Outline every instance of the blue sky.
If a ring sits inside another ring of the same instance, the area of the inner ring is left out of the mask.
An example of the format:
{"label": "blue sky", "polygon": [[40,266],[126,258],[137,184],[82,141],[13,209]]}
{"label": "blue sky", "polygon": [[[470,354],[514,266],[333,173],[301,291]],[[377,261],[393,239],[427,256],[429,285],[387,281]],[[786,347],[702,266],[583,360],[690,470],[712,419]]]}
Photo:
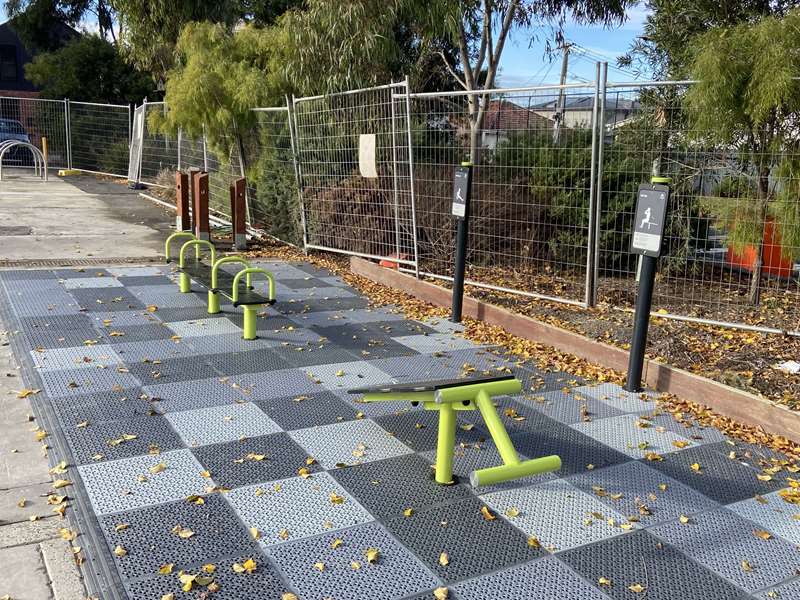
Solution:
{"label": "blue sky", "polygon": [[[641,32],[647,13],[644,7],[640,5],[630,9],[625,23],[619,27],[609,30],[598,27],[568,25],[565,30],[566,39],[578,45],[571,55],[568,79],[573,82],[584,80],[593,80],[595,73],[594,61],[606,59],[609,63],[609,79],[617,81],[632,80],[634,75],[614,68],[616,58],[627,51],[631,43]],[[560,72],[560,56],[556,56],[550,61],[544,54],[545,43],[542,39],[532,44],[530,42],[530,31],[516,30],[511,35],[504,49],[498,81],[499,85],[504,87],[534,85],[542,83],[557,83]],[[0,23],[5,21],[4,1],[0,0]],[[87,22],[84,27],[89,30],[95,30],[97,26]],[[548,35],[549,31],[541,30],[539,38]]]}

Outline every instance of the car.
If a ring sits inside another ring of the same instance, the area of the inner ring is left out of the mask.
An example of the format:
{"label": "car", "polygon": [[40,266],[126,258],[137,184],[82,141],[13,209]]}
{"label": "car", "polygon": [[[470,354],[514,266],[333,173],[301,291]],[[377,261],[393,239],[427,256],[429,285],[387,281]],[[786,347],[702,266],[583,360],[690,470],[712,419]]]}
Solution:
{"label": "car", "polygon": [[[11,140],[20,141],[30,143],[30,137],[21,123],[15,119],[0,118],[0,143]],[[9,150],[4,156],[4,162],[7,164],[14,164],[24,166],[31,166],[33,163],[30,149],[17,147]]]}

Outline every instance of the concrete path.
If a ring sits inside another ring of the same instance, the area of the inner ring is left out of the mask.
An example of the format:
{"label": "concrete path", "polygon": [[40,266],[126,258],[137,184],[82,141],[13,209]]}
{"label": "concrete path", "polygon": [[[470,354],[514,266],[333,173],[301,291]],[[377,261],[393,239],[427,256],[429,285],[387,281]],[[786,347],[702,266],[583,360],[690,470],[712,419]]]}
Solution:
{"label": "concrete path", "polygon": [[[160,255],[171,218],[163,209],[140,198],[136,192],[117,182],[101,181],[92,176],[58,177],[53,173],[47,183],[19,171],[6,170],[0,183],[0,260],[14,264],[35,266],[37,262],[59,260],[66,262],[84,259],[152,259]],[[10,597],[14,600],[85,600],[87,593],[73,555],[73,548],[81,545],[80,536],[71,542],[62,538],[62,528],[70,528],[69,521],[58,518],[46,497],[54,492],[45,451],[47,440],[37,441],[29,400],[17,397],[23,386],[7,338],[15,332],[0,332],[0,487],[0,564],[5,574],[0,581],[0,598]]]}
{"label": "concrete path", "polygon": [[136,192],[119,183],[99,180],[89,175],[60,178],[51,173],[49,181],[44,182],[14,170],[2,173],[4,178],[0,183],[0,260],[19,261],[54,259],[71,260],[93,258],[154,258],[162,252],[164,236],[171,220],[163,209],[140,198]]}

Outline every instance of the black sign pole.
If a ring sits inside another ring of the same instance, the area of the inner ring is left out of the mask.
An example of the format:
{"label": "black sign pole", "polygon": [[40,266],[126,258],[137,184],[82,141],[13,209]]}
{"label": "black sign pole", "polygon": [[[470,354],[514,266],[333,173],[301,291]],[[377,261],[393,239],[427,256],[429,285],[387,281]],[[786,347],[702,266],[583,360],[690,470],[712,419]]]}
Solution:
{"label": "black sign pole", "polygon": [[462,161],[462,166],[455,168],[452,213],[457,219],[457,229],[456,250],[453,283],[451,321],[455,323],[461,322],[462,314],[468,235],[470,211],[470,202],[472,171],[472,163]]}
{"label": "black sign pole", "polygon": [[641,264],[638,293],[636,302],[633,331],[626,382],[624,388],[628,392],[642,392],[642,375],[657,264],[660,253],[666,219],[666,212],[669,190],[666,184],[670,182],[669,178],[653,177],[650,186],[640,186],[634,218],[634,232],[630,251],[641,255]]}

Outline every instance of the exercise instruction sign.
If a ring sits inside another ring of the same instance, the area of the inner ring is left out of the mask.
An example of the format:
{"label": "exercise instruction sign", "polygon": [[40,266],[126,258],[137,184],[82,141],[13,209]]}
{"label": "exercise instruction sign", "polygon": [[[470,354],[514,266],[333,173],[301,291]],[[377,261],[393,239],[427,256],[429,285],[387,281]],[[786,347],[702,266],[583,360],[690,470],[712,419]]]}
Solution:
{"label": "exercise instruction sign", "polygon": [[630,252],[647,256],[656,257],[660,256],[664,229],[666,220],[669,191],[669,186],[658,184],[642,184],[639,188],[636,206]]}
{"label": "exercise instruction sign", "polygon": [[469,199],[470,185],[470,168],[465,166],[455,167],[454,176],[454,185],[451,211],[452,215],[462,219],[466,218]]}

